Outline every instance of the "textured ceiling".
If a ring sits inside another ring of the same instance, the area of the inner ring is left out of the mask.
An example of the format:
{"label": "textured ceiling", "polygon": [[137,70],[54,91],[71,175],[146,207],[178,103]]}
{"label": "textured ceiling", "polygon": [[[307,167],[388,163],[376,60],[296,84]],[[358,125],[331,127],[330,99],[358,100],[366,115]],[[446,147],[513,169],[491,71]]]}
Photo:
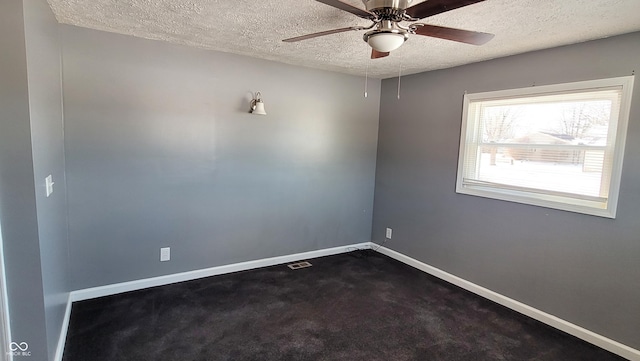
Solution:
{"label": "textured ceiling", "polygon": [[[341,33],[294,43],[283,43],[282,39],[330,29],[359,25],[370,25],[368,21],[313,0],[274,0],[268,1],[224,0],[48,0],[59,22],[89,28],[260,58],[298,65],[364,76],[367,66],[369,76],[383,78],[397,76],[400,68],[406,74],[450,67],[510,55],[632,32],[640,30],[640,0],[489,0],[428,18],[423,21],[432,24],[492,33],[497,36],[488,43],[480,47],[433,38],[411,36],[403,46],[386,58],[370,60],[370,47],[362,40],[362,31]],[[364,8],[361,0],[343,0],[353,5]]]}

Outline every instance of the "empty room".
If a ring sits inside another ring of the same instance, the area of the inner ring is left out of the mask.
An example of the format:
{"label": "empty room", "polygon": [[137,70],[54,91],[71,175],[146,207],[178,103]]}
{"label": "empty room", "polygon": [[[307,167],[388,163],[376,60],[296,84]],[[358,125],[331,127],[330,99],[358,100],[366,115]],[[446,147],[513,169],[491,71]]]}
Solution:
{"label": "empty room", "polygon": [[634,79],[640,68],[640,2],[636,0],[282,0],[267,1],[147,0],[2,0],[0,8],[0,360],[69,361],[270,360],[640,360],[640,83]]}

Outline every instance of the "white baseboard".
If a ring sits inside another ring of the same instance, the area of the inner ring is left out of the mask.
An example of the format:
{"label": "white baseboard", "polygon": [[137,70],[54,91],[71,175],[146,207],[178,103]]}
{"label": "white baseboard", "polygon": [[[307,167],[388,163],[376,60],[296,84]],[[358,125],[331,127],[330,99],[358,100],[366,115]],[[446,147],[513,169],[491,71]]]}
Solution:
{"label": "white baseboard", "polygon": [[640,351],[571,323],[552,315],[495,292],[451,274],[417,260],[385,247],[375,248],[379,252],[415,268],[490,300],[574,336],[630,360],[636,361],[640,361]]}
{"label": "white baseboard", "polygon": [[70,296],[72,302],[117,294],[125,292],[137,290],[207,277],[264,267],[286,263],[300,260],[320,257],[347,252],[356,248],[362,248],[369,247],[370,242],[343,246],[300,253],[256,260],[226,265],[180,273],[144,279],[108,285],[73,291]]}

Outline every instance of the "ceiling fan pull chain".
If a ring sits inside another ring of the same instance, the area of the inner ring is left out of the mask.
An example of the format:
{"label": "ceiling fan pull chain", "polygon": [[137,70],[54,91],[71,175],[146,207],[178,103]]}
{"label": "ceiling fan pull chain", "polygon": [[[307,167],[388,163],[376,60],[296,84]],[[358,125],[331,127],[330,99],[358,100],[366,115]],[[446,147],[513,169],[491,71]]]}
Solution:
{"label": "ceiling fan pull chain", "polygon": [[397,100],[398,99],[400,99],[400,92],[401,78],[402,64],[402,60],[400,63],[398,79]]}
{"label": "ceiling fan pull chain", "polygon": [[367,90],[368,82],[368,74],[369,62],[367,62],[365,74],[365,82],[364,97],[367,98],[368,96]]}

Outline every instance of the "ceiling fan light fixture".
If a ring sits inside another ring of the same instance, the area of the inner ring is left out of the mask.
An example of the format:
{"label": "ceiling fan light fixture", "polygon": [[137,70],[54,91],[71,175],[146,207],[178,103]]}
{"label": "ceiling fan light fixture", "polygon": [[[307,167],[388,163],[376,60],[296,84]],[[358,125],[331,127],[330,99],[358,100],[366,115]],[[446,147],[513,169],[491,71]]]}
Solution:
{"label": "ceiling fan light fixture", "polygon": [[369,45],[374,49],[379,52],[390,52],[397,49],[404,43],[407,38],[406,34],[401,33],[397,32],[376,32],[378,33],[365,34],[366,40]]}

